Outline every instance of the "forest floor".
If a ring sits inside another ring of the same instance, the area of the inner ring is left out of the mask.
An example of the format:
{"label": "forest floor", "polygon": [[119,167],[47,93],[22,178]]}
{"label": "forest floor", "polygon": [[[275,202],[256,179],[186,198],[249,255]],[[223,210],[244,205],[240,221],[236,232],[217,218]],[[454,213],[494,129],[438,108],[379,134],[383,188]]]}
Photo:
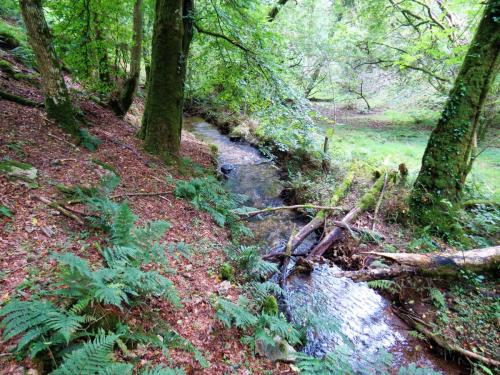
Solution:
{"label": "forest floor", "polygon": [[[219,294],[234,301],[239,295],[237,286],[222,284],[217,272],[225,257],[223,249],[229,242],[229,233],[216,225],[208,214],[194,209],[187,201],[174,198],[173,191],[175,185],[172,181],[189,178],[190,166],[167,166],[160,160],[143,152],[136,136],[137,129],[134,125],[134,116],[129,117],[130,122],[120,120],[109,110],[76,93],[78,105],[91,134],[103,141],[95,153],[73,144],[71,139],[46,117],[45,111],[0,99],[0,159],[11,159],[32,164],[38,171],[36,186],[17,181],[12,181],[0,174],[0,206],[9,214],[0,216],[0,307],[15,296],[29,296],[41,286],[54,267],[54,262],[49,258],[52,253],[71,252],[97,263],[99,256],[98,249],[103,240],[100,233],[78,223],[46,205],[39,198],[54,200],[62,198],[57,184],[90,186],[97,183],[110,166],[120,176],[121,182],[115,194],[130,192],[165,192],[160,196],[131,196],[126,198],[140,222],[162,219],[172,224],[164,239],[171,243],[186,242],[193,251],[188,259],[172,255],[169,265],[178,271],[170,277],[182,298],[183,308],[179,309],[154,299],[148,301],[149,307],[127,311],[127,325],[148,328],[158,324],[157,319],[162,319],[169,327],[194,344],[210,363],[210,368],[204,369],[186,352],[174,349],[170,351],[171,359],[165,358],[160,350],[145,348],[134,350],[139,363],[161,363],[183,367],[188,374],[246,374],[289,374],[289,366],[255,358],[247,347],[240,343],[241,334],[235,329],[226,329],[215,317],[215,310],[211,301]],[[190,133],[184,132],[182,136],[181,156],[206,168],[213,169],[213,156],[208,146],[194,138]],[[42,103],[42,95],[37,81],[29,82],[14,79],[0,70],[0,89]],[[35,365],[27,361],[19,363],[7,354],[13,343],[0,341],[0,374],[24,374]],[[11,57],[4,55],[18,72],[30,72]],[[133,113],[140,115],[140,102]]]}

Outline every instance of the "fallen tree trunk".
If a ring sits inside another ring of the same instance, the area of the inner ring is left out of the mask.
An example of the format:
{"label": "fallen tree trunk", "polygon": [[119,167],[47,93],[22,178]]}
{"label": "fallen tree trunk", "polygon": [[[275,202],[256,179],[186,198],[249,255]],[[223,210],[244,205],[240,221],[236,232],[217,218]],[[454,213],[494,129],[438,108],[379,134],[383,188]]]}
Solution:
{"label": "fallen tree trunk", "polygon": [[478,271],[496,267],[500,262],[500,246],[490,247],[465,251],[459,251],[447,253],[414,254],[410,253],[400,253],[368,252],[363,254],[380,256],[394,261],[402,265],[414,267],[420,270],[424,273],[440,273],[438,274],[456,273],[458,269],[464,268],[474,271]]}
{"label": "fallen tree trunk", "polygon": [[[328,212],[326,210],[322,210],[316,214],[316,215],[308,224],[302,227],[292,239],[291,244],[291,251],[295,250],[310,234],[321,227],[325,221],[328,216]],[[354,178],[354,172],[350,171],[343,180],[342,184],[338,187],[330,198],[328,204],[332,206],[337,205],[340,200],[345,194],[351,185]]]}
{"label": "fallen tree trunk", "polygon": [[44,104],[35,102],[7,92],[0,90],[0,98],[13,102],[23,105],[38,108],[44,107]]}
{"label": "fallen tree trunk", "polygon": [[[375,206],[378,195],[382,189],[384,184],[384,179],[380,175],[369,190],[361,198],[356,207],[349,211],[347,215],[340,222],[346,226],[347,226],[354,221],[365,211]],[[333,230],[326,234],[324,238],[314,247],[308,256],[308,260],[309,258],[321,256],[336,242],[342,238],[343,228],[337,225]]]}
{"label": "fallen tree trunk", "polygon": [[485,357],[479,354],[462,348],[450,342],[444,337],[439,334],[435,333],[431,330],[431,326],[420,320],[415,318],[401,310],[393,307],[392,309],[395,314],[409,325],[435,343],[439,346],[451,352],[454,352],[470,359],[480,361],[488,365],[500,367],[500,361],[490,358]]}
{"label": "fallen tree trunk", "polygon": [[367,281],[393,278],[405,275],[414,275],[418,273],[417,269],[413,267],[403,267],[399,266],[399,267],[382,268],[366,269],[355,271],[342,271],[334,275],[340,277],[346,277],[351,279],[355,281]]}

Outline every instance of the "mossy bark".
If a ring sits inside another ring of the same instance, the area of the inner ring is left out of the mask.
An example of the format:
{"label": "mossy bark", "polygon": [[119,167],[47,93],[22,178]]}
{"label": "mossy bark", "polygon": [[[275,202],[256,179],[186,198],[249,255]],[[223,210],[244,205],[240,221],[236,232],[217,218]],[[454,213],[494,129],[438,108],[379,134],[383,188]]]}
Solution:
{"label": "mossy bark", "polygon": [[481,20],[450,94],[440,119],[430,138],[422,160],[422,166],[413,188],[411,204],[413,214],[417,220],[423,224],[429,224],[436,220],[442,220],[444,216],[451,216],[448,211],[461,197],[462,189],[474,158],[474,142],[483,105],[492,81],[498,72],[499,64],[500,38],[500,0],[488,0]]}
{"label": "mossy bark", "polygon": [[48,117],[52,119],[66,131],[74,136],[78,136],[78,125],[75,119],[73,110],[69,95],[53,45],[49,29],[44,16],[41,0],[20,0],[20,5],[21,11],[26,27],[28,36],[28,40],[36,56],[37,66],[40,73],[45,97],[45,106]]}
{"label": "mossy bark", "polygon": [[144,141],[144,146],[147,151],[166,157],[175,157],[179,154],[181,136],[184,95],[184,85],[189,47],[192,37],[192,22],[193,0],[157,0],[152,46],[151,75],[148,84],[147,97],[141,130],[139,135]]}
{"label": "mossy bark", "polygon": [[139,80],[141,65],[142,41],[143,16],[142,7],[142,0],[136,0],[134,5],[133,18],[133,44],[131,52],[130,72],[127,78],[117,94],[117,98],[110,100],[110,105],[118,116],[124,116],[129,109],[133,101],[134,96],[136,92]]}

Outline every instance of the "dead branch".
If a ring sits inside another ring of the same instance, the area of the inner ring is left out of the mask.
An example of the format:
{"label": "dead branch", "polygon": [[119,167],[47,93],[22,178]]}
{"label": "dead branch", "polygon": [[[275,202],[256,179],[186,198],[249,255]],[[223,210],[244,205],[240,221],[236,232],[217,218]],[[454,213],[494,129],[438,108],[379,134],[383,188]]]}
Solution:
{"label": "dead branch", "polygon": [[44,197],[38,196],[36,196],[37,199],[46,204],[50,207],[55,209],[65,216],[66,216],[76,221],[76,222],[81,225],[85,225],[82,219],[59,204],[58,202],[52,201]]}
{"label": "dead branch", "polygon": [[250,217],[262,213],[272,212],[280,210],[289,210],[303,208],[315,209],[324,210],[336,210],[341,211],[344,209],[341,207],[326,206],[307,204],[301,204],[298,205],[270,207],[263,209],[253,211],[249,212],[236,212],[240,215]]}
{"label": "dead branch", "polygon": [[388,175],[388,174],[386,171],[384,178],[384,183],[378,200],[376,205],[373,217],[372,228],[372,230],[375,230],[376,219],[382,202],[383,200],[384,193],[387,185]]}
{"label": "dead branch", "polygon": [[137,196],[158,196],[171,194],[171,192],[162,191],[160,192],[130,192],[117,194],[110,196],[110,199],[116,199],[124,197]]}
{"label": "dead branch", "polygon": [[463,356],[470,359],[477,360],[489,365],[494,366],[500,367],[500,361],[490,358],[485,357],[481,355],[468,350],[462,348],[447,341],[446,338],[437,333],[432,332],[423,322],[420,322],[412,316],[410,314],[406,313],[400,309],[393,307],[392,309],[394,313],[409,325],[418,331],[441,347],[451,352],[454,352]]}
{"label": "dead branch", "polygon": [[[373,195],[380,191],[383,187],[380,183],[381,180],[379,176],[372,186],[361,198],[355,207],[348,212],[341,221],[344,224],[348,225],[355,220],[365,211],[371,208],[375,202],[373,200]],[[342,237],[343,228],[336,226],[335,228],[325,235],[323,239],[312,249],[308,256],[309,259],[316,256],[321,256],[330,248],[332,244],[340,240]]]}

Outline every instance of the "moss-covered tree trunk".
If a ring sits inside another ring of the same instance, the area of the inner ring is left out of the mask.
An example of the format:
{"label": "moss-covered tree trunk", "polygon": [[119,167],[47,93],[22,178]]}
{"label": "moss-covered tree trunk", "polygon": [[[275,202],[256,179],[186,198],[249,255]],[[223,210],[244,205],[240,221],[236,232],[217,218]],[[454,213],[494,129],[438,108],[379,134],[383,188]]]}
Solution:
{"label": "moss-covered tree trunk", "polygon": [[78,125],[75,119],[73,109],[65,82],[61,72],[61,68],[54,49],[50,32],[44,16],[41,0],[20,0],[20,6],[24,22],[26,26],[28,36],[28,40],[34,52],[36,59],[37,67],[40,73],[45,97],[45,104],[48,117],[52,119],[62,127],[66,131],[78,137]]}
{"label": "moss-covered tree trunk", "polygon": [[122,87],[119,90],[115,98],[110,99],[110,105],[118,116],[124,116],[129,109],[133,101],[134,96],[136,92],[139,80],[141,65],[142,43],[143,14],[142,9],[142,0],[136,0],[134,5],[133,18],[133,44],[131,52],[130,72]]}
{"label": "moss-covered tree trunk", "polygon": [[140,136],[145,141],[144,146],[147,151],[164,156],[177,156],[179,152],[181,135],[184,94],[184,85],[189,47],[192,37],[193,24],[192,20],[193,0],[156,0],[156,12],[153,33],[151,67],[150,78],[148,84],[147,97]]}
{"label": "moss-covered tree trunk", "polygon": [[450,207],[460,199],[463,186],[474,158],[474,144],[482,108],[492,81],[498,72],[499,64],[500,38],[500,0],[488,0],[482,18],[480,22],[436,128],[432,132],[422,160],[421,170],[414,184],[411,204],[413,212],[417,220],[424,224],[433,223],[448,211]]}

